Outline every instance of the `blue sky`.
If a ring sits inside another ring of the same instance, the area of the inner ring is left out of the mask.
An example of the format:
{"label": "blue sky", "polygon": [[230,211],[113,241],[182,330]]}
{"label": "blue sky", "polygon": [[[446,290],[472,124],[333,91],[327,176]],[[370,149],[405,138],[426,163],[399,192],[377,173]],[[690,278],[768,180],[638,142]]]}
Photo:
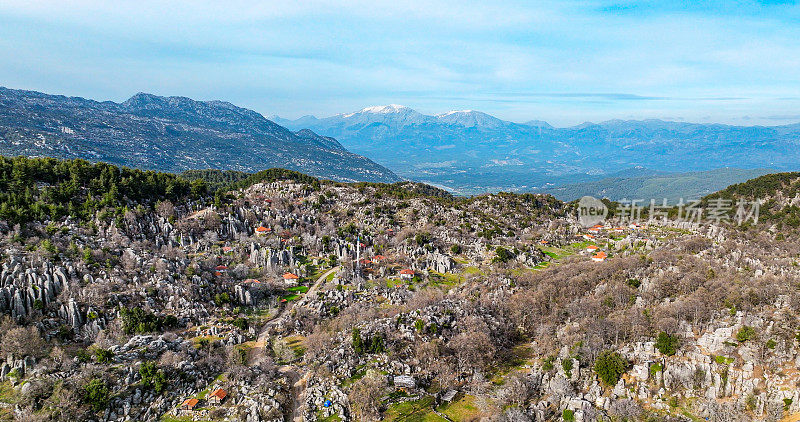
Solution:
{"label": "blue sky", "polygon": [[0,2],[0,85],[119,102],[140,91],[205,99],[221,99],[271,115],[297,117],[307,114],[325,116],[379,104],[400,103],[430,114],[456,109],[477,109],[514,122],[541,119],[560,126],[615,118],[628,119],[659,118],[674,120],[773,125],[800,122],[800,6],[786,1],[607,2],[603,1],[518,2],[454,1],[256,2],[146,1]]}

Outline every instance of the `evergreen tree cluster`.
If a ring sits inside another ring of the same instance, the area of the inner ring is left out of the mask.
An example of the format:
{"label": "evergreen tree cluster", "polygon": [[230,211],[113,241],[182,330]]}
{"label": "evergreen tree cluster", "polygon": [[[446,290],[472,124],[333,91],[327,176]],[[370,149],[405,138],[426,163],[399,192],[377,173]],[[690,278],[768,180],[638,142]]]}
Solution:
{"label": "evergreen tree cluster", "polygon": [[65,160],[50,158],[0,157],[0,219],[13,224],[34,221],[56,220],[68,216],[84,220],[92,219],[96,212],[105,209],[112,209],[121,214],[127,206],[144,204],[153,205],[159,200],[181,201],[190,198],[197,198],[207,194],[206,184],[201,180],[191,181],[172,174],[117,167],[106,163],[92,163],[81,159]]}

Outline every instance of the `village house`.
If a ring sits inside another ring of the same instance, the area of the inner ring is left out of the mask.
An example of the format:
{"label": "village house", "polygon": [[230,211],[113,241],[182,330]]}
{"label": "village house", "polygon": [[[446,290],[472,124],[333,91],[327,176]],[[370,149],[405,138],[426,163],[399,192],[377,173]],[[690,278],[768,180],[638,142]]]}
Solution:
{"label": "village house", "polygon": [[598,250],[599,248],[595,245],[588,245],[586,249],[588,253],[589,252],[592,253]]}
{"label": "village house", "polygon": [[180,409],[181,412],[186,414],[190,414],[192,413],[199,402],[199,400],[195,398],[189,398],[191,399],[187,399],[181,404]]}
{"label": "village house", "polygon": [[414,278],[415,274],[414,270],[408,269],[404,269],[400,271],[400,278],[403,279],[410,280]]}
{"label": "village house", "polygon": [[262,226],[260,226],[255,229],[256,234],[260,235],[264,235],[268,234],[271,230],[272,229]]}
{"label": "village house", "polygon": [[416,388],[416,384],[414,378],[408,375],[393,376],[393,382],[395,386],[399,389],[407,392]]}
{"label": "village house", "polygon": [[283,279],[286,285],[292,286],[296,286],[298,284],[299,276],[296,275],[290,272],[288,272],[283,275]]}
{"label": "village house", "polygon": [[596,262],[600,262],[604,261],[607,257],[606,253],[601,251],[602,252],[599,252],[593,256],[592,255],[592,260]]}
{"label": "village house", "polygon": [[209,404],[212,404],[217,405],[221,404],[227,395],[227,393],[224,389],[218,388],[211,393],[210,394],[207,399]]}
{"label": "village house", "polygon": [[593,226],[587,230],[589,233],[596,234],[600,233],[601,231],[605,229],[606,228],[602,225],[598,224]]}

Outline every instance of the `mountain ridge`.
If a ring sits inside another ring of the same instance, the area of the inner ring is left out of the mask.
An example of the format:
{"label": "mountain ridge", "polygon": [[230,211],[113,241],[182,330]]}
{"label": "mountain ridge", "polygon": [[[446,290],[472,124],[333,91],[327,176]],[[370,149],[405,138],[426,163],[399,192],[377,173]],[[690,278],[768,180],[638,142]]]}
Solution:
{"label": "mountain ridge", "polygon": [[402,176],[442,186],[467,194],[498,190],[531,191],[552,185],[585,181],[583,175],[603,176],[638,166],[674,173],[709,171],[725,167],[744,169],[768,168],[783,171],[800,170],[800,123],[777,126],[742,126],[668,121],[659,119],[633,120],[613,119],[597,123],[588,122],[568,127],[554,127],[548,123],[534,120],[526,123],[509,122],[475,110],[427,115],[406,107],[372,106],[353,113],[345,113],[323,118],[302,118],[294,121],[277,118],[279,122],[293,130],[308,128],[322,135],[336,138],[345,148],[366,155]]}
{"label": "mountain ridge", "polygon": [[254,172],[267,168],[282,167],[334,180],[349,181],[395,182],[401,179],[389,170],[360,155],[353,154],[332,138],[318,135],[312,131],[295,133],[254,111],[223,101],[197,101],[187,97],[166,97],[145,93],[137,93],[124,102],[118,103],[4,88],[0,88],[0,154],[81,158],[140,168],[176,172],[199,168],[213,168]]}

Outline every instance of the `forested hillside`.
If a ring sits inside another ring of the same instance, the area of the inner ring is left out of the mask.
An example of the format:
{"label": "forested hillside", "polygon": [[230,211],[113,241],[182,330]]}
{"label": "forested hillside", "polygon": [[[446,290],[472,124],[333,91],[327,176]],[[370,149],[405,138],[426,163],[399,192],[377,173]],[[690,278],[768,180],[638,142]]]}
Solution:
{"label": "forested hillside", "polygon": [[171,174],[117,167],[106,163],[91,163],[84,160],[61,160],[50,158],[0,157],[0,219],[13,224],[31,221],[59,220],[67,215],[82,220],[92,219],[97,211],[104,211],[111,217],[122,216],[127,208],[144,205],[152,208],[157,201],[183,202],[199,198],[208,193],[206,183],[201,180],[191,181]]}

